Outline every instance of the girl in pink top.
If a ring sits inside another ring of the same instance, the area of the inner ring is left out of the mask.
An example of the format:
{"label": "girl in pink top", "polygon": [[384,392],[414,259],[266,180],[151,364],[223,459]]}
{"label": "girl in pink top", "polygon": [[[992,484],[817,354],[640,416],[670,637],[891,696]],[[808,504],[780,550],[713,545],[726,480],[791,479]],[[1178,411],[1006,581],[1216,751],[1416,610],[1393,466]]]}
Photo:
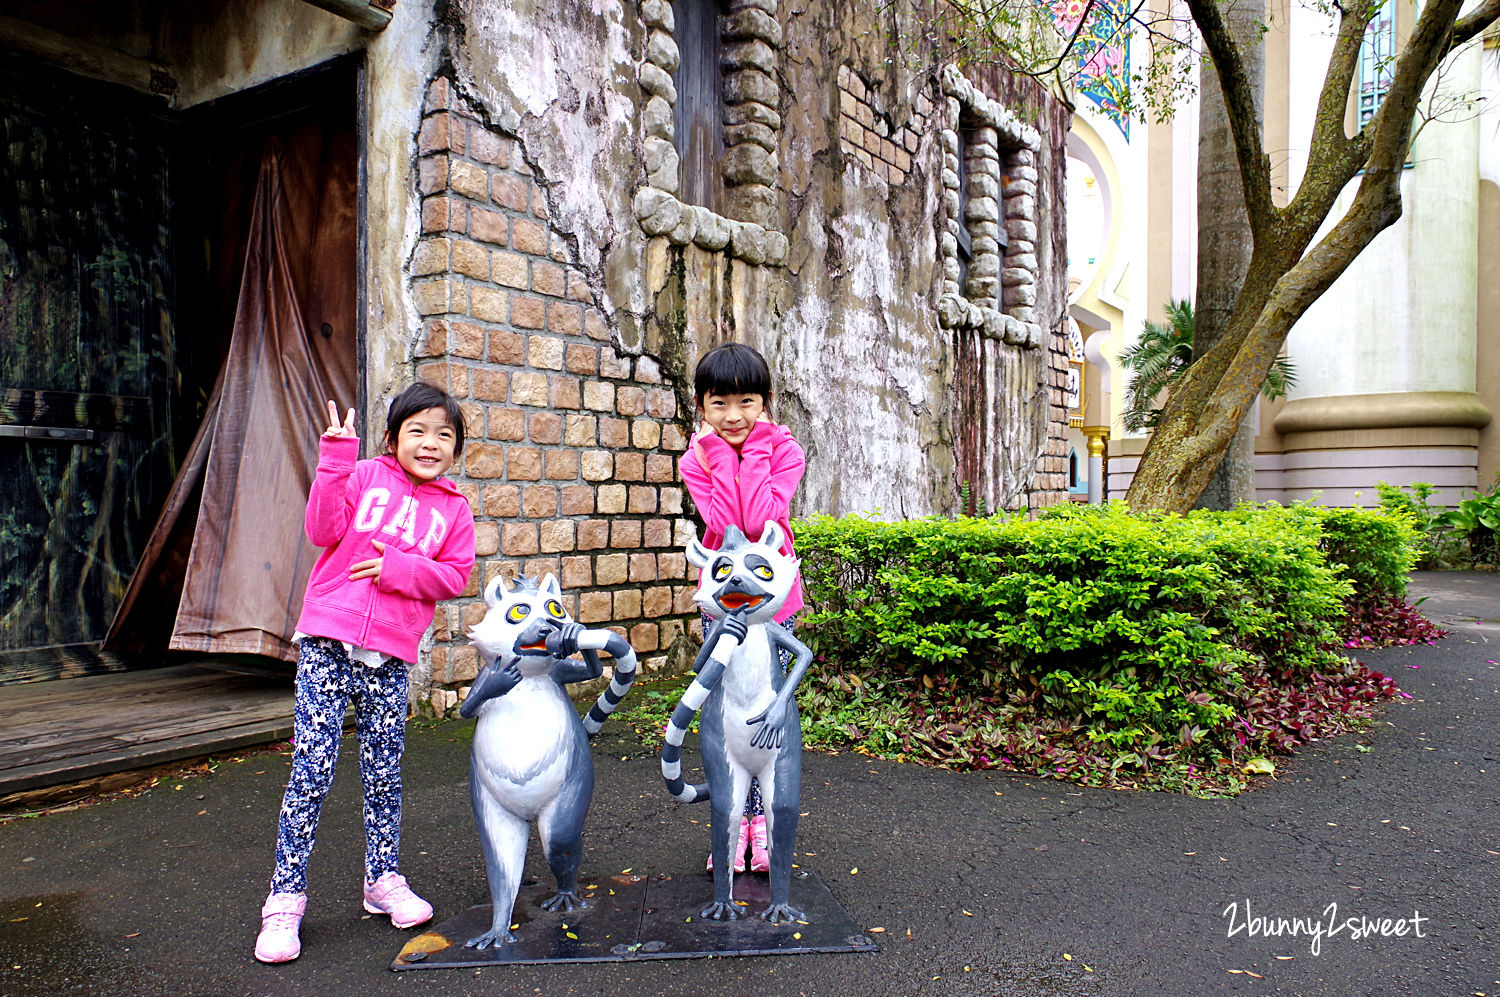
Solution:
{"label": "girl in pink top", "polygon": [[[695,404],[702,425],[679,464],[681,476],[705,525],[704,545],[712,550],[721,543],[726,526],[735,525],[751,540],[758,540],[768,520],[778,522],[786,539],[780,551],[788,556],[794,554],[789,508],[805,467],[804,451],[787,428],[771,421],[769,411],[772,393],[768,364],[759,352],[744,344],[726,343],[702,355],[695,373]],[[760,872],[768,869],[766,824],[757,783],[752,780],[746,819],[741,825],[735,871],[744,871],[743,858],[747,840],[751,847],[751,868]],[[790,630],[793,615],[803,607],[800,576],[776,619]],[[783,669],[789,664],[783,651]]]}
{"label": "girl in pink top", "polygon": [[352,408],[341,425],[334,401],[328,401],[328,425],[320,442],[320,458],[304,518],[308,538],[324,549],[311,573],[298,626],[299,659],[294,702],[295,742],[291,772],[279,818],[275,868],[254,953],[261,962],[285,962],[300,955],[299,927],[306,907],[306,869],[313,847],[322,803],[331,785],[346,711],[353,704],[359,741],[366,838],[363,907],[370,913],[389,915],[394,926],[405,928],[430,920],[433,908],[413,892],[397,869],[402,798],[401,767],[407,709],[408,663],[416,661],[419,640],[432,621],[436,601],[459,595],[467,585],[476,554],[471,506],[453,484],[442,477],[463,447],[463,419],[458,404],[439,387],[416,383],[391,404],[382,456],[361,461]]}

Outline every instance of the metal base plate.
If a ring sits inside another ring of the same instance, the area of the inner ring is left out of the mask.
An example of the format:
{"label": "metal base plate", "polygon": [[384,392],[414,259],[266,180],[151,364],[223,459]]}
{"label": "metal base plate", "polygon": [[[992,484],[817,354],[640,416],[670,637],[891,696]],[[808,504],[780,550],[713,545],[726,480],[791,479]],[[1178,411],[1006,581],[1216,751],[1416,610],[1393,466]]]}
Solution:
{"label": "metal base plate", "polygon": [[476,905],[409,941],[391,965],[394,970],[458,968],[494,965],[878,951],[875,941],[858,926],[813,872],[794,871],[790,892],[791,904],[805,913],[806,922],[772,925],[757,916],[769,903],[769,884],[764,874],[737,874],[733,888],[743,916],[735,921],[703,920],[698,913],[713,900],[712,875],[623,875],[578,879],[588,908],[565,913],[544,911],[539,904],[555,892],[551,884],[530,880],[523,884],[512,916],[517,942],[484,950],[466,948],[464,942],[489,930],[491,905]]}

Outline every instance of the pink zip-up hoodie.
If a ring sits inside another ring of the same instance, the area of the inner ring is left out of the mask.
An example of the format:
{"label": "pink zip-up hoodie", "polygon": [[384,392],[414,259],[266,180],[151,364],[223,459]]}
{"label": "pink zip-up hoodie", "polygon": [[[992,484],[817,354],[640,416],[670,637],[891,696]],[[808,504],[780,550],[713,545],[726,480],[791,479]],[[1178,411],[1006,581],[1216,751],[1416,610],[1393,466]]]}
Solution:
{"label": "pink zip-up hoodie", "polygon": [[[475,532],[471,507],[452,482],[442,478],[414,486],[393,455],[358,461],[359,440],[353,437],[324,437],[320,440],[320,458],[305,514],[306,534],[313,543],[325,548],[311,572],[297,629],[303,633],[335,639],[413,663],[417,658],[419,641],[432,622],[436,601],[457,596],[466,588],[475,558]],[[372,545],[376,539],[386,544],[379,579],[348,579],[352,564],[383,555]]]}
{"label": "pink zip-up hoodie", "polygon": [[[793,556],[793,536],[789,524],[789,505],[805,469],[804,451],[787,428],[764,420],[755,424],[736,454],[735,448],[714,433],[700,434],[679,461],[680,474],[705,524],[704,545],[712,550],[722,542],[726,526],[735,525],[751,540],[758,540],[768,520],[778,522],[787,537],[780,552]],[[783,623],[804,606],[800,575],[776,619]]]}

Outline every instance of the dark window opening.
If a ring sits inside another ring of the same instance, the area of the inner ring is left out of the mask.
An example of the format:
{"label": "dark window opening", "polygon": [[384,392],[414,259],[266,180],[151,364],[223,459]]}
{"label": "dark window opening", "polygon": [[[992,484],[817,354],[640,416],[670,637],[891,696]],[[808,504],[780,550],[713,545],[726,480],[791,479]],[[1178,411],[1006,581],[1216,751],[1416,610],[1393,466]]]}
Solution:
{"label": "dark window opening", "polygon": [[720,166],[724,154],[722,80],[720,65],[721,39],[719,21],[722,10],[720,0],[679,0],[673,6],[675,22],[674,35],[679,51],[679,65],[674,77],[677,99],[674,109],[674,145],[679,157],[680,199],[683,203],[700,205],[722,215],[723,187]]}
{"label": "dark window opening", "polygon": [[958,133],[959,146],[957,158],[958,170],[957,251],[956,255],[959,269],[958,284],[962,295],[967,295],[967,283],[973,255],[972,238],[969,228],[968,211],[969,201],[969,158],[974,147],[971,128],[961,128]]}
{"label": "dark window opening", "polygon": [[998,252],[1002,260],[1002,265],[1009,248],[1009,238],[1006,223],[1007,218],[1005,205],[1004,190],[1007,184],[1008,178],[1003,174],[999,179],[996,197],[998,208],[998,221],[996,239],[998,246]]}

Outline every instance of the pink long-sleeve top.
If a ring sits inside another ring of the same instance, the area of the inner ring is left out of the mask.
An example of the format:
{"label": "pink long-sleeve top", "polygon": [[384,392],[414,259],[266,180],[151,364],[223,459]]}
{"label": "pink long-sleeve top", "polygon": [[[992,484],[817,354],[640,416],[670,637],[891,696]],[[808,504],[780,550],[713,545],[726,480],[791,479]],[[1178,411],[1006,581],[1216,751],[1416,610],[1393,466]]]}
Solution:
{"label": "pink long-sleeve top", "polygon": [[[324,437],[320,440],[320,458],[305,514],[306,534],[313,543],[324,548],[311,573],[297,630],[306,634],[331,638],[410,662],[417,660],[419,640],[432,622],[436,601],[458,596],[466,587],[475,558],[475,533],[471,507],[452,482],[442,478],[414,485],[392,455],[356,461],[360,441],[351,437]],[[375,557],[383,557],[379,579],[349,579],[351,565]],[[372,544],[377,540],[385,544],[383,556]]]}
{"label": "pink long-sleeve top", "polygon": [[[794,556],[793,537],[789,522],[790,501],[802,477],[805,466],[804,451],[786,427],[763,421],[757,422],[738,450],[712,432],[699,435],[679,462],[680,474],[705,524],[704,546],[713,549],[721,545],[726,526],[735,525],[751,540],[758,540],[767,521],[776,521],[787,536],[780,552]],[[784,622],[804,606],[800,575],[776,619]]]}

